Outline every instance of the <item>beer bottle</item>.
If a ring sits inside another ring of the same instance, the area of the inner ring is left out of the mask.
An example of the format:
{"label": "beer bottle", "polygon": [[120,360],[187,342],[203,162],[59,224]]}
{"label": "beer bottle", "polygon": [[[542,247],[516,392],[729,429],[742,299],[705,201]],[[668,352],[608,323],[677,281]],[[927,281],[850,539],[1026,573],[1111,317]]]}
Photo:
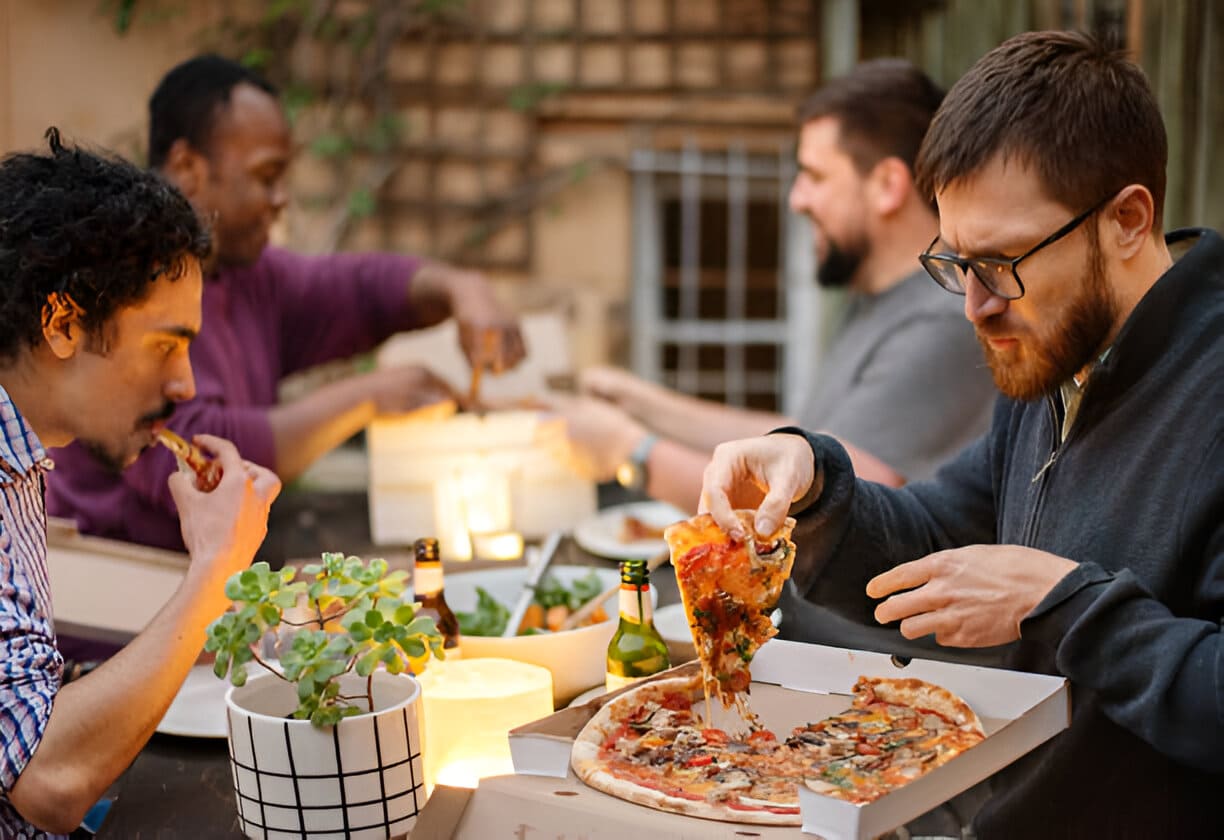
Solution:
{"label": "beer bottle", "polygon": [[[418,605],[417,615],[433,617],[440,634],[444,637],[444,650],[447,658],[460,657],[460,637],[458,620],[445,600],[443,572],[438,540],[433,538],[422,538],[414,542],[414,570],[412,578],[414,593],[414,600]],[[419,672],[418,663],[413,663],[413,670]]]}
{"label": "beer bottle", "polygon": [[646,559],[622,560],[620,565],[621,585],[619,596],[619,625],[608,646],[606,664],[606,687],[610,691],[669,668],[670,663],[666,644],[652,623],[652,608]]}

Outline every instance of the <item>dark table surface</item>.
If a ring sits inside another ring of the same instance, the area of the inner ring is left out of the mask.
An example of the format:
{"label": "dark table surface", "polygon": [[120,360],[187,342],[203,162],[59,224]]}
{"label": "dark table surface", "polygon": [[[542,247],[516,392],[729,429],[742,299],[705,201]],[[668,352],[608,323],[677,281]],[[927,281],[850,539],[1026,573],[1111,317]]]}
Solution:
{"label": "dark table surface", "polygon": [[[243,836],[238,823],[226,740],[189,738],[155,734],[110,791],[115,800],[98,836],[106,838],[234,838]],[[583,565],[615,568],[615,561],[593,557],[567,538],[560,543],[555,565]],[[658,593],[659,605],[677,603],[679,598],[670,564],[662,566],[651,578]],[[344,545],[348,551],[386,556],[391,565],[408,562],[406,555],[393,552],[375,552],[349,538],[335,541],[326,534],[317,534],[315,545]],[[508,564],[446,563],[446,572],[474,571],[486,566],[503,568]],[[300,556],[310,550],[295,552],[287,543],[303,541],[299,535],[286,538],[286,556]],[[292,525],[298,515],[291,508],[281,521]],[[328,516],[330,523],[339,521]]]}

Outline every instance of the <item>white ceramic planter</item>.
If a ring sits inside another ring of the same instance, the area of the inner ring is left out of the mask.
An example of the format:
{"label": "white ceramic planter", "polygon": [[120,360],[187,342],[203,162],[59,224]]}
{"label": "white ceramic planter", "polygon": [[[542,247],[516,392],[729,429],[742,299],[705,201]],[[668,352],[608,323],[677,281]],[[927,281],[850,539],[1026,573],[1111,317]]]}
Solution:
{"label": "white ceramic planter", "polygon": [[[426,800],[418,723],[419,685],[412,677],[377,671],[374,680],[375,712],[343,719],[337,726],[323,729],[286,717],[297,705],[295,687],[271,674],[254,675],[242,688],[231,688],[226,697],[231,764],[239,818],[246,836],[260,840],[327,840],[343,838],[362,840],[404,835],[410,830]],[[341,694],[365,693],[365,679],[349,674],[342,679]]]}

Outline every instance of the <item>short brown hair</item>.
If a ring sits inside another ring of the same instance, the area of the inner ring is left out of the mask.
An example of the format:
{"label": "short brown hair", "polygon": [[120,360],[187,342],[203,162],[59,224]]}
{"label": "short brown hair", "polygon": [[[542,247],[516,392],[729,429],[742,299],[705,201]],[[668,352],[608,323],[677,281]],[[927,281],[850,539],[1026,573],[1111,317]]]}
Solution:
{"label": "short brown hair", "polygon": [[1142,184],[1153,196],[1156,231],[1160,229],[1166,180],[1167,138],[1159,109],[1144,73],[1122,51],[1091,36],[1074,32],[1030,32],[1015,36],[986,54],[952,87],[936,115],[920,151],[916,168],[918,188],[928,196],[979,171],[999,154],[1034,167],[1048,195],[1078,213],[1131,184]]}
{"label": "short brown hair", "polygon": [[872,59],[859,65],[849,73],[826,83],[800,105],[797,115],[801,124],[823,117],[833,117],[839,121],[841,147],[851,158],[861,173],[866,174],[883,158],[896,156],[912,170],[923,138],[943,96],[943,92],[926,74],[905,59]]}

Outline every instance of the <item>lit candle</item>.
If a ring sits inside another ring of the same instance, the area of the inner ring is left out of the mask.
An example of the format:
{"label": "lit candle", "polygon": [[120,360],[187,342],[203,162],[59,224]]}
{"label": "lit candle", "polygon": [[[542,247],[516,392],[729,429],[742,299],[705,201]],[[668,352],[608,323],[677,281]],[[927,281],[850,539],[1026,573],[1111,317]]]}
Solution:
{"label": "lit candle", "polygon": [[[481,779],[492,776],[513,774],[514,770],[513,763],[510,757],[497,756],[454,760],[439,769],[434,784],[473,789],[477,787]],[[427,783],[427,791],[432,790],[431,786]]]}
{"label": "lit candle", "polygon": [[531,664],[496,658],[446,660],[432,663],[418,679],[422,685],[423,741],[423,761],[427,796],[438,783],[474,786],[480,778],[513,772],[508,737],[509,730],[552,713],[552,677],[548,669]]}
{"label": "lit candle", "polygon": [[524,542],[521,534],[513,531],[502,532],[484,533],[471,532],[470,536],[473,555],[479,559],[490,560],[516,560],[523,556]]}
{"label": "lit candle", "polygon": [[472,548],[470,540],[461,483],[458,475],[446,475],[437,479],[433,487],[436,532],[438,536],[441,555],[449,560],[470,560],[472,556]]}

